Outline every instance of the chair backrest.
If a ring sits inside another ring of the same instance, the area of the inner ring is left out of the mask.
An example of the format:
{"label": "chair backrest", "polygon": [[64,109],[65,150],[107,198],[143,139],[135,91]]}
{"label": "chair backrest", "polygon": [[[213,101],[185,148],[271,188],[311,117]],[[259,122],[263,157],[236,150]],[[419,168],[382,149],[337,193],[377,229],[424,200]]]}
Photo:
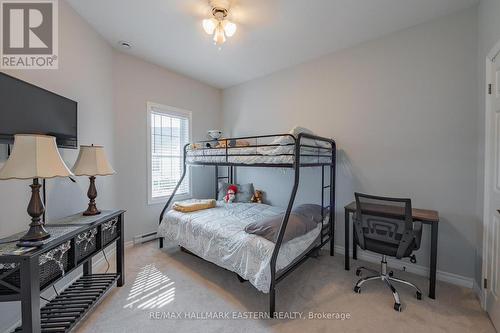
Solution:
{"label": "chair backrest", "polygon": [[353,222],[359,246],[363,249],[374,250],[366,247],[365,237],[380,243],[385,243],[393,247],[397,246],[397,251],[396,258],[402,258],[407,252],[408,248],[411,244],[413,239],[413,224],[411,199],[382,197],[358,193],[355,193],[356,205],[356,211]]}

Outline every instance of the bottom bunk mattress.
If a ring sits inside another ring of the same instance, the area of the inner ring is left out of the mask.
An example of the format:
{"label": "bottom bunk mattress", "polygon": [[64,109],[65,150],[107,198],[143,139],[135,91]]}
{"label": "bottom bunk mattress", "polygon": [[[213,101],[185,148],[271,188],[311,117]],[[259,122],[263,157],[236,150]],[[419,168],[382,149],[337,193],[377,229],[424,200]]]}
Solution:
{"label": "bottom bunk mattress", "polygon": [[[245,226],[251,223],[269,217],[284,214],[284,209],[263,204],[251,203],[231,203],[217,202],[216,207],[189,213],[183,213],[172,210],[166,214],[158,229],[159,236],[164,237],[167,242],[172,242],[183,247],[206,260],[226,269],[233,271],[248,281],[259,290],[265,293],[269,292],[271,279],[270,262],[274,247],[274,243],[260,236],[245,232]],[[319,236],[321,228],[321,222],[316,228],[303,235],[282,244],[278,255],[277,266],[278,271],[286,267],[315,243]]]}

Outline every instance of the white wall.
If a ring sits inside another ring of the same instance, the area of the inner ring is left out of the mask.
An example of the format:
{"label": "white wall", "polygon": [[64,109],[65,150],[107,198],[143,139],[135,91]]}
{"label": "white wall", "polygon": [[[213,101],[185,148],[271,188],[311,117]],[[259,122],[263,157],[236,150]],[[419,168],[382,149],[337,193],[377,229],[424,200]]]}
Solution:
{"label": "white wall", "polygon": [[[114,132],[112,102],[112,48],[84,21],[63,1],[59,1],[59,70],[11,70],[6,73],[72,99],[78,102],[78,135],[80,144],[103,144],[112,164],[115,165]],[[0,209],[1,213],[0,238],[26,229],[30,220],[26,212],[30,193],[29,181],[0,181]],[[89,178],[77,177],[79,183],[75,184],[66,179],[48,180],[48,203],[47,211],[49,219],[69,215],[85,209],[88,201],[86,194]],[[98,181],[98,205],[102,208],[116,208],[115,193],[116,177],[100,177]],[[0,303],[0,332],[17,321],[19,308],[10,303]],[[76,160],[78,150],[61,149],[61,155],[70,168]],[[6,148],[2,146],[0,161],[4,162],[6,158]]]}
{"label": "white wall", "polygon": [[[158,224],[158,220],[163,204],[147,205],[147,124],[147,114],[146,105],[147,101],[172,106],[191,111],[193,115],[193,139],[205,139],[207,129],[219,128],[221,119],[221,91],[207,85],[122,53],[116,52],[113,58],[113,87],[114,91],[115,127],[118,191],[117,197],[120,207],[127,209],[126,218],[126,231],[127,239],[140,234],[156,231]],[[210,197],[213,193],[213,168],[192,168],[195,197]]]}
{"label": "white wall", "polygon": [[[478,9],[478,33],[479,39],[478,46],[478,81],[479,93],[478,106],[479,118],[478,125],[480,142],[479,140],[478,159],[479,163],[478,170],[478,197],[477,206],[478,214],[482,220],[484,200],[484,151],[485,129],[485,105],[486,81],[485,61],[488,54],[500,41],[500,1],[496,0],[481,0]],[[482,285],[481,280],[483,236],[483,228],[482,224],[478,224],[477,235],[476,264],[476,273],[475,277],[478,285]]]}
{"label": "white wall", "polygon": [[[285,132],[295,125],[308,127],[320,135],[335,138],[339,149],[337,180],[337,244],[343,244],[343,206],[352,200],[354,190],[383,195],[411,197],[414,207],[437,209],[441,214],[438,269],[472,278],[474,274],[476,231],[479,220],[476,213],[477,158],[478,136],[476,68],[477,60],[477,8],[472,8],[440,19],[417,26],[289,69],[224,90],[223,95],[224,129],[234,135]],[[253,181],[260,187],[266,189],[271,203],[284,205],[291,187],[290,176],[282,176],[276,171],[241,171],[238,175],[240,181]],[[304,175],[302,199],[319,199],[319,184],[314,184],[310,174]],[[428,265],[429,230],[425,229],[422,247],[417,255],[420,265]]]}

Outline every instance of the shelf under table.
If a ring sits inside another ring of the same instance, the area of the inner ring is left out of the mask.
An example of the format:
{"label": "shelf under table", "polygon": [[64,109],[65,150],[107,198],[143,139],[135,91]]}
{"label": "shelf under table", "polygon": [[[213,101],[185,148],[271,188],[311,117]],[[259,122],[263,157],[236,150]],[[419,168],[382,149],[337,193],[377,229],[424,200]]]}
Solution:
{"label": "shelf under table", "polygon": [[[41,333],[66,332],[72,330],[75,326],[106,293],[112,287],[119,277],[119,274],[94,274],[82,276],[44,306],[40,309],[41,315]],[[19,327],[13,332],[21,332],[21,327]]]}

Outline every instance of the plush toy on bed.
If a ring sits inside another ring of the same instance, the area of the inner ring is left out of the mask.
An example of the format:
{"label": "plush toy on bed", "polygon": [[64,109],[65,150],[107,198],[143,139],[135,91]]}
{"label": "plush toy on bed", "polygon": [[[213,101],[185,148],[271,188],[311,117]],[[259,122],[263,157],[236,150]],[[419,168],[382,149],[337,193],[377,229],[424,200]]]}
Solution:
{"label": "plush toy on bed", "polygon": [[245,147],[250,146],[250,142],[246,140],[239,139],[239,140],[234,139],[230,139],[220,138],[217,143],[216,148],[224,148],[228,147],[230,148],[241,147]]}
{"label": "plush toy on bed", "polygon": [[255,191],[251,199],[251,202],[256,203],[260,203],[260,205],[263,201],[263,192],[260,190],[255,190]]}
{"label": "plush toy on bed", "polygon": [[237,193],[238,189],[236,185],[230,185],[227,190],[226,194],[223,198],[224,202],[228,203],[232,203],[234,201],[236,193]]}
{"label": "plush toy on bed", "polygon": [[218,148],[221,148],[230,147],[230,140],[224,139],[226,138],[222,138],[218,140],[216,146],[214,147]]}

